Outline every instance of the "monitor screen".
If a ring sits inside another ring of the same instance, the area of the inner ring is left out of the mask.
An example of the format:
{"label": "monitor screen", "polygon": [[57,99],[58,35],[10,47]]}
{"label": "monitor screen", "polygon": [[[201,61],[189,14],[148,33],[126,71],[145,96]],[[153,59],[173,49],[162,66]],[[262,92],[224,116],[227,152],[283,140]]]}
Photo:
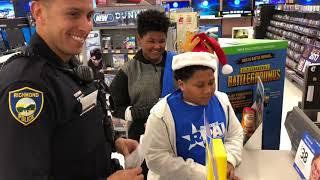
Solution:
{"label": "monitor screen", "polygon": [[223,15],[234,14],[251,14],[252,12],[252,0],[223,0],[223,8],[222,13]]}
{"label": "monitor screen", "polygon": [[0,0],[0,18],[14,18],[15,16],[14,11],[14,7],[12,1],[13,0]]}
{"label": "monitor screen", "polygon": [[252,39],[253,37],[254,32],[253,27],[233,27],[232,30],[232,38],[241,39],[248,38]]}
{"label": "monitor screen", "polygon": [[320,1],[318,0],[297,0],[297,2],[296,3],[300,5],[320,5]]}
{"label": "monitor screen", "polygon": [[192,9],[193,7],[194,11],[199,12],[200,17],[203,16],[209,16],[211,15],[218,16],[219,12],[220,6],[219,0],[192,0]]}
{"label": "monitor screen", "polygon": [[26,17],[29,12],[30,14],[30,9],[32,0],[20,0],[16,1],[13,1],[15,13],[16,18],[17,17]]}
{"label": "monitor screen", "polygon": [[165,9],[166,12],[170,11],[170,10],[182,8],[186,8],[190,6],[190,2],[188,1],[175,1],[167,2],[163,1],[162,4]]}
{"label": "monitor screen", "polygon": [[215,38],[215,39],[223,37],[222,36],[222,30],[221,32],[222,28],[221,25],[215,24],[203,24],[199,25],[199,33],[205,32],[203,33],[205,33],[209,36]]}

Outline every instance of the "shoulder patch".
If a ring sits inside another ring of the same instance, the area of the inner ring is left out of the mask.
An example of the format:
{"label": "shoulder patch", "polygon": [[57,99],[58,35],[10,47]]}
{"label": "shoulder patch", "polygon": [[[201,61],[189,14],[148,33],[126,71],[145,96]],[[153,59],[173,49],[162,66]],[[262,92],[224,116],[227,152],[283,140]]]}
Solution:
{"label": "shoulder patch", "polygon": [[33,122],[35,121],[42,111],[44,100],[43,92],[33,89],[29,87],[26,87],[12,91],[9,92],[9,108],[12,115],[16,120],[25,126],[27,126]]}

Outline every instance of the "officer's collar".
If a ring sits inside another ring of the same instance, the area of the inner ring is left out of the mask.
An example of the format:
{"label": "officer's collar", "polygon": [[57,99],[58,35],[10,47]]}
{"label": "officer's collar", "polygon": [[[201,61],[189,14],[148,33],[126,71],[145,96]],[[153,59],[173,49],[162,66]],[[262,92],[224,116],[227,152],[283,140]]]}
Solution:
{"label": "officer's collar", "polygon": [[68,67],[69,65],[65,63],[64,62],[56,53],[52,51],[45,41],[41,38],[39,34],[35,33],[32,38],[30,42],[29,48],[31,48],[31,50],[35,55],[39,55],[42,57],[43,57],[49,61],[50,61],[50,64],[53,64],[59,66]]}

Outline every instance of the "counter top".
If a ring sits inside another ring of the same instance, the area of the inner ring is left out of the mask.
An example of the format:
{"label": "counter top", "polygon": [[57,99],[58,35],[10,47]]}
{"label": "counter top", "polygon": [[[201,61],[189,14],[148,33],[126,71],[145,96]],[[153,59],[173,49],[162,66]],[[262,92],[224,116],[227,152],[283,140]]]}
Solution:
{"label": "counter top", "polygon": [[242,162],[236,169],[236,175],[242,180],[300,180],[301,178],[295,170],[293,166],[294,159],[294,155],[291,151],[267,150],[243,150]]}

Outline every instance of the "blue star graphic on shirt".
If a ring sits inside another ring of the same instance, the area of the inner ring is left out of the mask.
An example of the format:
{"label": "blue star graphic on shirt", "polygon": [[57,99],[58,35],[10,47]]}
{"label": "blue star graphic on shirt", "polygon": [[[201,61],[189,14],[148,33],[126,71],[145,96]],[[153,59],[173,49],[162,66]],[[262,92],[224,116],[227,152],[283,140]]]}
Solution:
{"label": "blue star graphic on shirt", "polygon": [[187,140],[190,141],[189,151],[198,145],[199,146],[203,147],[204,148],[205,148],[203,140],[201,136],[201,130],[202,129],[198,130],[197,129],[192,123],[192,134],[190,135],[182,136],[182,138]]}

